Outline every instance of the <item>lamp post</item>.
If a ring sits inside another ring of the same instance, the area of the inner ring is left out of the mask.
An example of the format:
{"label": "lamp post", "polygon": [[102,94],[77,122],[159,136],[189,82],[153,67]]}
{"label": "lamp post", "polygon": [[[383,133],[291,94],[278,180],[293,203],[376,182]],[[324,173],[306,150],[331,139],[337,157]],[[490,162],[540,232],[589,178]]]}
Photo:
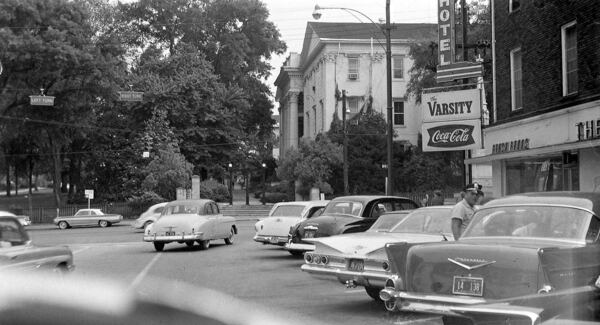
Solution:
{"label": "lamp post", "polygon": [[386,189],[386,195],[392,195],[393,191],[392,165],[393,151],[393,123],[392,100],[392,89],[391,46],[390,4],[390,0],[386,0],[386,19],[385,30],[381,28],[379,24],[375,23],[370,17],[359,11],[354,9],[342,7],[322,7],[316,4],[312,16],[317,20],[321,18],[320,10],[336,9],[359,14],[367,19],[383,33],[386,38],[386,45],[384,48],[386,55],[386,72],[387,94],[387,120],[388,124],[387,133],[387,172],[388,185]]}
{"label": "lamp post", "polygon": [[232,167],[233,167],[232,163],[230,163],[228,164],[229,172],[229,187],[230,201],[230,205],[233,205],[233,181],[232,176],[233,178],[232,171]]}
{"label": "lamp post", "polygon": [[265,205],[266,203],[265,199],[266,185],[266,175],[267,171],[266,167],[267,167],[266,163],[263,162],[261,165],[263,169],[263,183],[262,200],[262,204]]}

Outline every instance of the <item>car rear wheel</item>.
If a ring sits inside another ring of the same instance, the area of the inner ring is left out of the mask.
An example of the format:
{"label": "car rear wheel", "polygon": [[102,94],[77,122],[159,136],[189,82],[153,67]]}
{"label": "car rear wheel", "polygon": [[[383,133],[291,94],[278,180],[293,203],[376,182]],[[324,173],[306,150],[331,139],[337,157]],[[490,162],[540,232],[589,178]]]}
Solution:
{"label": "car rear wheel", "polygon": [[303,254],[303,252],[301,251],[296,251],[290,250],[289,253],[294,256],[302,256]]}
{"label": "car rear wheel", "polygon": [[381,301],[380,296],[379,298],[379,293],[381,290],[381,288],[373,287],[365,287],[365,290],[368,295],[373,299],[376,301]]}
{"label": "car rear wheel", "polygon": [[234,239],[235,231],[233,227],[230,230],[230,232],[229,237],[225,238],[224,240],[227,245],[232,245],[234,241]]}
{"label": "car rear wheel", "polygon": [[58,224],[59,229],[63,230],[69,228],[69,224],[65,221],[60,221]]}
{"label": "car rear wheel", "polygon": [[153,245],[154,243],[155,250],[159,252],[163,251],[165,244],[161,242],[154,242]]}
{"label": "car rear wheel", "polygon": [[193,247],[194,243],[194,241],[186,241],[185,244],[189,247]]}
{"label": "car rear wheel", "polygon": [[105,220],[100,220],[98,223],[100,227],[104,227],[103,228],[108,226],[110,224]]}
{"label": "car rear wheel", "polygon": [[200,245],[202,250],[205,250],[209,248],[210,246],[210,241],[208,240],[202,240],[204,241],[200,241]]}

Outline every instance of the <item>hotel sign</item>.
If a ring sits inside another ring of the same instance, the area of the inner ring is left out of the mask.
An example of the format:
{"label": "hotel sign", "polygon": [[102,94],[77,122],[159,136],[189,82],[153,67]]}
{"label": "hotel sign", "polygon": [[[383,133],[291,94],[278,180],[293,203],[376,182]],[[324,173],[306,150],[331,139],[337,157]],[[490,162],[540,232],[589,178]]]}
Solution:
{"label": "hotel sign", "polygon": [[439,65],[441,66],[448,65],[454,62],[455,37],[454,32],[454,15],[455,11],[454,4],[454,0],[438,0],[438,38],[439,42],[438,46],[439,58]]}

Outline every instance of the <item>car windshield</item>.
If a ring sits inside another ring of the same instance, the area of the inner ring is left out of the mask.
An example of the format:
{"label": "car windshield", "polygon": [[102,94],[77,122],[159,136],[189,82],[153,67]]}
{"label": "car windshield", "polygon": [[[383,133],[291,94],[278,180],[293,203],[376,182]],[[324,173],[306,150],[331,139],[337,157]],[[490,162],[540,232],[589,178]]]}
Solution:
{"label": "car windshield", "polygon": [[25,233],[17,220],[10,218],[0,218],[0,247],[8,247],[18,245],[23,245],[28,239],[27,233]]}
{"label": "car windshield", "polygon": [[451,209],[424,209],[422,210],[417,210],[411,213],[401,222],[396,225],[391,231],[395,233],[430,233],[434,234],[447,233],[451,233],[451,219],[450,217]]}
{"label": "car windshield", "polygon": [[164,210],[160,217],[167,216],[181,214],[198,214],[198,206],[196,205],[184,204],[181,204],[177,205],[166,206]]}
{"label": "car windshield", "polygon": [[527,205],[525,206],[506,206],[481,209],[475,214],[470,224],[465,231],[462,238],[475,237],[525,237],[579,240],[584,240],[592,214],[587,211],[575,208],[562,206],[547,206]]}
{"label": "car windshield", "polygon": [[282,205],[278,207],[272,212],[271,216],[276,217],[300,217],[303,210],[304,210],[305,206],[301,205]]}
{"label": "car windshield", "polygon": [[377,220],[371,227],[368,231],[381,232],[387,232],[400,222],[405,219],[408,214],[407,210],[406,212],[396,212],[380,216]]}
{"label": "car windshield", "polygon": [[360,216],[362,212],[363,208],[363,203],[354,201],[337,201],[333,202],[330,202],[326,207],[322,215],[333,214],[342,214],[347,215]]}

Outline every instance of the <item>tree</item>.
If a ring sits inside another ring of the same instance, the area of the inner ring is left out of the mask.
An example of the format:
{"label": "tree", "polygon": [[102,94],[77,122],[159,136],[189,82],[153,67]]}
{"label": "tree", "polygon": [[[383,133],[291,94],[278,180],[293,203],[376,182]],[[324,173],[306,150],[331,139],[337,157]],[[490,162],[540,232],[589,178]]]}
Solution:
{"label": "tree", "polygon": [[306,196],[309,194],[312,187],[317,187],[322,192],[330,194],[333,193],[333,189],[330,185],[333,169],[341,164],[342,158],[342,147],[332,142],[327,136],[322,134],[317,137],[314,141],[308,140],[301,141],[298,149],[291,149],[284,158],[280,160],[277,170],[277,174],[280,179],[285,180],[293,184],[297,180],[300,184],[297,190],[299,194]]}
{"label": "tree", "polygon": [[172,148],[164,150],[159,150],[156,156],[148,165],[146,169],[147,175],[142,184],[142,189],[147,192],[153,192],[168,200],[176,200],[176,188],[181,187],[187,188],[191,186],[192,166],[182,155]]}

